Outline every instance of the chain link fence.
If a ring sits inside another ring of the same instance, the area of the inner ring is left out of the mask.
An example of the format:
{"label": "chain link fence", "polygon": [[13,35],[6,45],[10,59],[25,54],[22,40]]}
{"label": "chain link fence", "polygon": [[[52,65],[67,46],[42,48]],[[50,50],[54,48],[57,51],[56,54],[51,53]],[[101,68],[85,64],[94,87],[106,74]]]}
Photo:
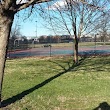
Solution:
{"label": "chain link fence", "polygon": [[[37,40],[33,39],[28,40],[26,39],[14,39],[9,42],[8,49],[7,57],[10,58],[18,58],[25,57],[42,56],[47,56],[64,55],[73,55],[74,51],[72,50],[74,50],[74,46],[72,45],[74,45],[73,40],[68,41],[68,40],[57,42],[52,42],[52,40],[49,40],[49,42],[38,42]],[[95,42],[97,41],[93,42],[94,41],[90,42],[79,42],[79,55],[110,55],[110,42],[102,43],[104,42]]]}

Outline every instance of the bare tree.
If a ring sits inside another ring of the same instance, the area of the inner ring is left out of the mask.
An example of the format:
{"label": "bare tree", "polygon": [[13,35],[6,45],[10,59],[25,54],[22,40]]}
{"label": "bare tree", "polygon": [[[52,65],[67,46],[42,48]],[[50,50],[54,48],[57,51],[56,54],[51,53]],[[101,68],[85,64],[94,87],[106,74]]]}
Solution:
{"label": "bare tree", "polygon": [[10,37],[11,38],[15,38],[21,36],[20,28],[21,28],[19,24],[16,23],[14,27],[11,28]]}
{"label": "bare tree", "polygon": [[19,43],[20,39],[23,39],[21,38],[22,36],[20,29],[21,31],[21,27],[17,21],[14,26],[12,26],[10,34],[9,42],[8,43],[8,51],[16,48],[15,47],[16,42],[14,41],[17,41],[18,45],[16,46],[19,46]]}
{"label": "bare tree", "polygon": [[[66,33],[73,37],[74,34],[74,59],[75,63],[78,63],[78,45],[80,37],[84,34],[90,33],[91,32],[97,29],[98,27],[95,25],[102,15],[102,11],[104,10],[104,6],[107,6],[107,1],[102,2],[101,0],[63,0],[61,1],[60,1],[52,3],[47,3],[47,7],[49,8],[45,8],[42,12],[40,10],[40,13],[41,17],[50,25],[45,25],[50,27],[46,27],[52,30],[56,33]],[[43,9],[42,5],[39,5],[40,9]]]}
{"label": "bare tree", "polygon": [[108,13],[104,13],[102,17],[100,18],[99,23],[100,24],[99,27],[98,31],[100,34],[100,38],[101,42],[104,42],[104,44],[106,40],[107,42],[107,37],[110,30],[110,14]]}
{"label": "bare tree", "polygon": [[34,6],[34,4],[36,4],[49,1],[50,0],[26,0],[24,3],[24,0],[0,0],[0,104],[1,102],[2,87],[3,81],[4,72],[6,57],[7,46],[9,39],[10,33],[12,24],[14,19],[14,15],[19,11],[28,7],[31,6],[31,10]]}

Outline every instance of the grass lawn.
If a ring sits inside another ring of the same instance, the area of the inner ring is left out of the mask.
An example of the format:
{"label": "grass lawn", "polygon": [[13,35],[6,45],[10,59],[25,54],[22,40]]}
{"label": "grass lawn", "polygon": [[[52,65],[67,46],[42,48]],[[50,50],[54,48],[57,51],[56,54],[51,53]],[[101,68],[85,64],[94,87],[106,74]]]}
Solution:
{"label": "grass lawn", "polygon": [[[69,42],[71,43],[51,43],[51,46],[54,47],[73,47],[73,42]],[[79,46],[95,46],[95,42],[79,42]],[[30,43],[29,47],[34,48],[44,47],[42,46],[45,44],[33,44],[35,45],[31,44]],[[106,42],[105,44],[102,42],[96,42],[96,45],[110,45],[110,42]],[[50,44],[49,42],[48,44]]]}
{"label": "grass lawn", "polygon": [[[76,67],[72,61],[72,57],[66,56],[67,57],[53,58],[27,58],[21,59],[7,60],[6,65],[4,82],[3,87],[3,94],[2,98],[3,100],[2,104],[6,107],[2,109],[5,110],[92,110],[99,106],[100,103],[106,104],[104,105],[110,104],[110,56],[108,57],[99,57],[93,58],[93,57],[80,60],[80,64]],[[109,105],[109,109],[103,109],[105,110],[109,110],[110,106]]]}
{"label": "grass lawn", "polygon": [[[73,47],[73,42],[69,42],[71,43],[51,43],[51,46],[54,47]],[[88,42],[84,43],[86,42],[82,42],[78,44],[81,46],[91,46],[95,45],[94,42]],[[43,47],[44,44],[36,44],[34,45],[30,45],[30,47],[34,48],[32,47],[40,48],[38,47]],[[50,44],[49,42],[48,44]]]}

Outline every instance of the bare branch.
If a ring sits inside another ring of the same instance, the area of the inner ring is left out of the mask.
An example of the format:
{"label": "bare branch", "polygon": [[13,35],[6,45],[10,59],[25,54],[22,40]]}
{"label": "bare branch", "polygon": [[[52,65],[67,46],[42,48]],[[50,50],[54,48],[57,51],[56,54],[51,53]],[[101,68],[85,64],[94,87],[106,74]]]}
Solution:
{"label": "bare branch", "polygon": [[78,1],[73,0],[73,2],[78,3],[82,3],[89,6],[90,7],[94,9],[103,10],[105,10],[105,7],[100,7],[96,5],[92,4],[89,3],[84,0],[76,0]]}
{"label": "bare branch", "polygon": [[52,1],[50,0],[28,0],[28,2],[26,3],[19,4],[17,5],[17,9],[15,10],[19,11],[28,7],[32,5],[41,3],[46,2]]}

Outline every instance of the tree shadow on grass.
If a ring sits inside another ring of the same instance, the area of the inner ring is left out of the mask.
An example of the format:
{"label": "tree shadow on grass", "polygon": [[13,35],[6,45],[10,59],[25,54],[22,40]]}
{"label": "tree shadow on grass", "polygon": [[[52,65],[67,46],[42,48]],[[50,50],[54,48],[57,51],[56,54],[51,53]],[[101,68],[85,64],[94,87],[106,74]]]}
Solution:
{"label": "tree shadow on grass", "polygon": [[99,106],[92,110],[110,110],[110,106],[107,102],[103,102],[99,104]]}
{"label": "tree shadow on grass", "polygon": [[84,60],[85,59],[81,59],[79,62],[79,64],[74,64],[74,63],[70,66],[68,62],[69,68],[67,69],[61,65],[60,65],[61,64],[55,63],[58,64],[58,66],[62,67],[64,70],[64,71],[57,74],[47,79],[39,84],[38,84],[31,88],[23,91],[23,92],[20,93],[7,99],[2,101],[1,104],[0,108],[6,107],[7,106],[11,104],[16,102],[16,101],[20,100],[27,95],[40,88],[44,86],[50,82],[58,77],[59,77],[64,74],[72,70],[76,67],[80,65]]}
{"label": "tree shadow on grass", "polygon": [[81,68],[80,68],[77,70],[85,71],[89,73],[90,71],[93,72],[98,72],[99,74],[100,70],[102,72],[109,72],[110,70],[110,59],[109,61],[110,58],[108,57],[103,57],[103,58],[99,56],[100,57],[91,57],[93,58],[89,57],[87,58],[91,58],[90,59],[84,62],[84,66],[82,63]]}

